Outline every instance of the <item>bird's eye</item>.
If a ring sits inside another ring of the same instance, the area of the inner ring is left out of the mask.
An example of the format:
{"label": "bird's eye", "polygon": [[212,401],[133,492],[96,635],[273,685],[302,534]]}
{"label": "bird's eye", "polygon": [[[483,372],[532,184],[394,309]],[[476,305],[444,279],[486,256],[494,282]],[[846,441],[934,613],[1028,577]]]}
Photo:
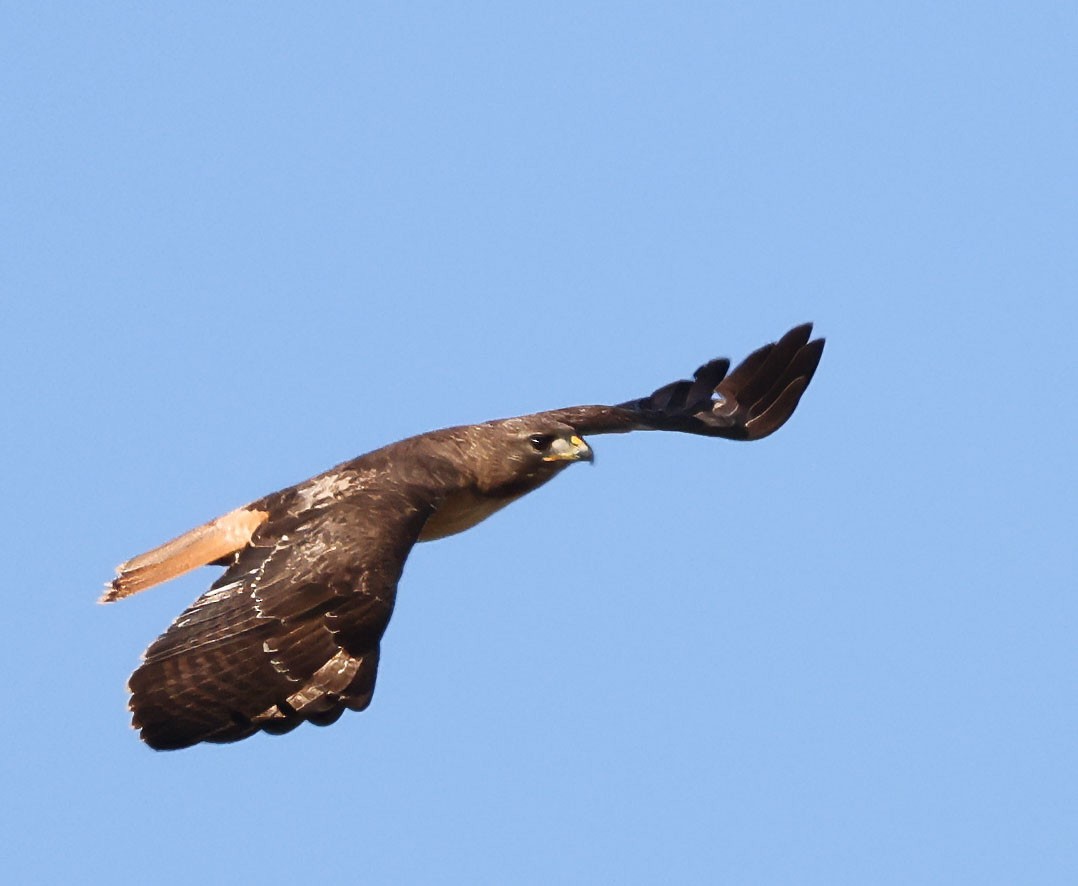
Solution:
{"label": "bird's eye", "polygon": [[548,448],[553,439],[552,435],[542,434],[535,434],[528,438],[530,445],[537,451],[543,451]]}

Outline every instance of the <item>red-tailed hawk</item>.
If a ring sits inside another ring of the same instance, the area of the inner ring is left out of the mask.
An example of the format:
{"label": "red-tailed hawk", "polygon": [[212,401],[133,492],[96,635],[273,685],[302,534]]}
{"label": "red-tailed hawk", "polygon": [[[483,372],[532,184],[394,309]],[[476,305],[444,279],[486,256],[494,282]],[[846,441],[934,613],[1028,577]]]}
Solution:
{"label": "red-tailed hawk", "polygon": [[668,430],[739,440],[759,440],[781,427],[794,411],[822,356],[824,339],[810,340],[810,323],[753,352],[728,375],[729,360],[715,359],[697,370],[692,380],[676,381],[643,398],[612,406],[579,406],[431,432],[396,442],[235,510],[122,564],[101,602],[114,601],[209,563],[227,567],[225,573],[149,647],[129,682],[133,723],[146,743],[157,749],[178,749],[200,742],[232,742],[257,732],[284,733],[305,721],[324,726],[337,720],[345,709],[364,710],[372,699],[383,633],[392,613],[398,580],[412,544],[461,532],[554,477],[573,462],[593,459],[584,435],[645,430]]}

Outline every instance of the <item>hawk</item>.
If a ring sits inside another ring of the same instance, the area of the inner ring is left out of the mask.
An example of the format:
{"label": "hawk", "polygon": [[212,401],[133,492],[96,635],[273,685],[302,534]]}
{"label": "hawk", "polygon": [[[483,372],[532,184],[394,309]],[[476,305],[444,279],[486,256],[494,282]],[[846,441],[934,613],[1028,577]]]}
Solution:
{"label": "hawk", "polygon": [[812,324],[804,324],[752,353],[730,373],[728,359],[715,359],[699,368],[691,380],[675,381],[642,398],[615,405],[576,406],[479,424],[441,429],[396,442],[245,505],[120,565],[101,602],[115,601],[206,564],[223,565],[226,571],[147,650],[129,681],[134,726],[148,745],[159,750],[184,748],[200,742],[231,743],[261,731],[279,735],[305,722],[330,725],[346,710],[363,711],[372,700],[383,634],[390,618],[404,563],[413,544],[462,532],[556,476],[573,462],[593,460],[585,435],[646,430],[675,431],[738,440],[761,440],[782,426],[792,414],[822,358],[824,339],[811,340]]}

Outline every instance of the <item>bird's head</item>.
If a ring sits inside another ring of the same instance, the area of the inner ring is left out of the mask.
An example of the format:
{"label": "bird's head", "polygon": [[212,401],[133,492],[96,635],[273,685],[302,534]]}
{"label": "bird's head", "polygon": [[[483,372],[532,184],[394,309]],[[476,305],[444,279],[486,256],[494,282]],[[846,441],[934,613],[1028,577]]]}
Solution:
{"label": "bird's head", "polygon": [[595,461],[595,453],[571,425],[567,425],[549,418],[531,416],[527,418],[509,419],[506,424],[514,454],[522,460],[558,468],[567,466],[574,461]]}
{"label": "bird's head", "polygon": [[529,416],[520,418],[507,419],[474,427],[484,462],[484,476],[495,486],[534,485],[545,481],[572,463],[579,461],[594,462],[593,451],[572,426],[542,416]]}
{"label": "bird's head", "polygon": [[537,458],[543,463],[558,465],[581,461],[594,462],[594,454],[589,444],[582,439],[572,427],[556,422],[548,422],[541,428],[530,428],[523,442],[531,458]]}

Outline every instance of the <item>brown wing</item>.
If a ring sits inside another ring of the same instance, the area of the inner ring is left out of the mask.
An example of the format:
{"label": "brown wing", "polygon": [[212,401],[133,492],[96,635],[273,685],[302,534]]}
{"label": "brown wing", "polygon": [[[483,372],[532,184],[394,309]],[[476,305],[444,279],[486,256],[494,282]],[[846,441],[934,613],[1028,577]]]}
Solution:
{"label": "brown wing", "polygon": [[134,725],[148,744],[157,749],[178,749],[202,741],[230,743],[262,730],[275,734],[290,731],[305,720],[322,726],[334,722],[345,709],[362,710],[370,703],[376,677],[380,640],[392,612],[397,582],[409,551],[431,509],[428,504],[383,494],[266,521],[255,533],[250,544],[208,592],[192,604],[145,653],[144,662],[129,679]]}
{"label": "brown wing", "polygon": [[544,414],[574,427],[581,434],[614,433],[636,430],[668,430],[740,440],[758,440],[774,432],[789,419],[812,378],[821,358],[825,341],[821,338],[810,341],[813,324],[804,324],[789,331],[779,341],[765,345],[748,356],[728,375],[730,360],[716,359],[699,368],[692,379],[673,382],[660,388],[648,396],[614,406],[584,406],[555,410]]}

